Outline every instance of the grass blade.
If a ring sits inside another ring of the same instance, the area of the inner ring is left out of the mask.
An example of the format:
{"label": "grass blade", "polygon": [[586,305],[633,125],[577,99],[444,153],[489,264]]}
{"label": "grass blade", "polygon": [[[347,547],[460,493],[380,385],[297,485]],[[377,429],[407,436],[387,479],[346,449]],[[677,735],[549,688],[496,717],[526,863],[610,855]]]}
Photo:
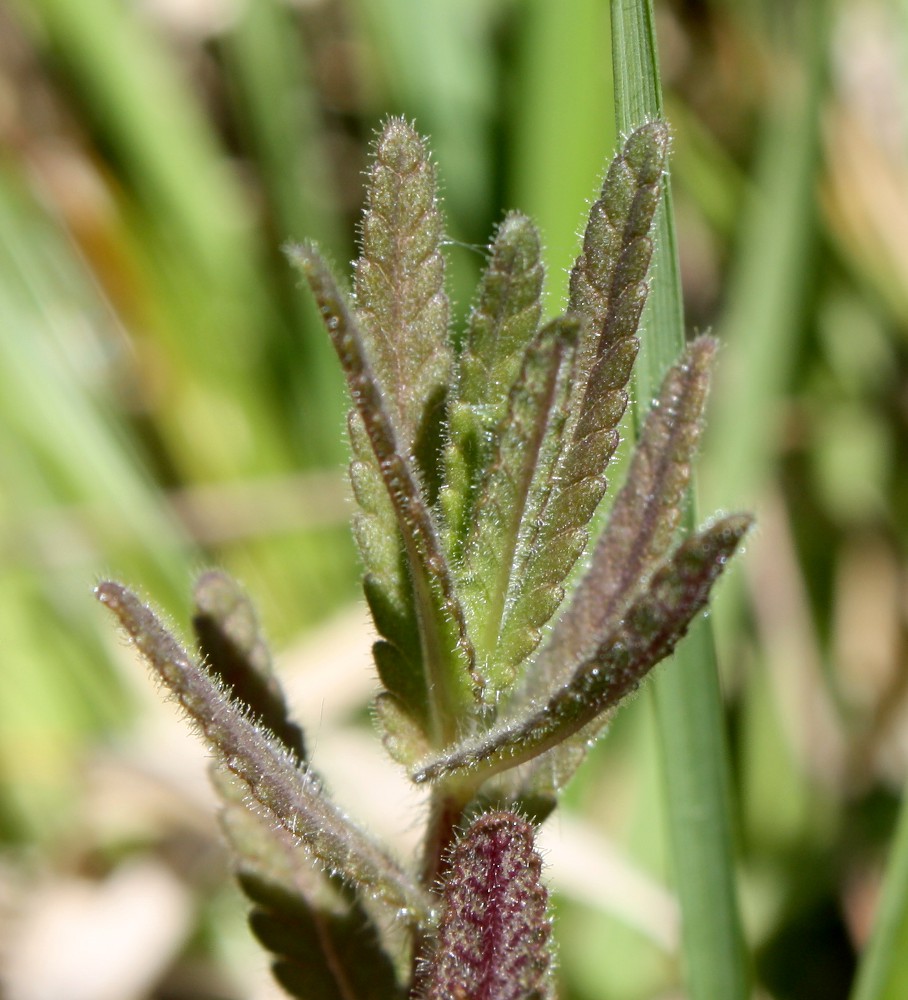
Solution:
{"label": "grass blade", "polygon": [[[686,991],[691,1000],[743,1000],[749,989],[734,875],[729,786],[720,697],[714,647],[708,620],[699,620],[670,670],[665,670],[651,689],[659,724],[675,878],[682,909]],[[618,127],[623,133],[643,121],[663,117],[652,0],[612,0],[613,59]],[[650,400],[664,373],[680,352],[684,342],[684,321],[670,190],[666,176],[664,196],[656,224],[656,265],[647,311],[648,336],[644,341],[636,374],[637,400]],[[690,508],[689,523],[696,516]]]}
{"label": "grass blade", "polygon": [[851,996],[852,1000],[897,1000],[908,995],[908,965],[904,957],[908,952],[908,796],[903,798],[872,936],[860,964]]}

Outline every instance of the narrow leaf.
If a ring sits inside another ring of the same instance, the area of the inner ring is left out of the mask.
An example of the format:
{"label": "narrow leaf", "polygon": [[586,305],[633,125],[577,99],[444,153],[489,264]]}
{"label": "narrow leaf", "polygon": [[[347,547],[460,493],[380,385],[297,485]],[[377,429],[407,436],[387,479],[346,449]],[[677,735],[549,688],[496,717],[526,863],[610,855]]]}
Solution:
{"label": "narrow leaf", "polygon": [[356,505],[353,517],[353,532],[365,570],[363,588],[377,631],[384,639],[372,648],[381,683],[405,703],[408,712],[424,726],[428,725],[429,703],[423,667],[413,590],[408,568],[408,559],[396,512],[359,413],[354,409],[348,415],[348,429],[352,452],[349,473]]}
{"label": "narrow leaf", "polygon": [[511,575],[501,630],[500,646],[509,651],[512,663],[527,658],[537,646],[545,626],[559,606],[564,596],[564,582],[588,542],[588,524],[602,498],[606,486],[605,468],[618,443],[618,426],[627,402],[624,386],[630,374],[637,347],[636,341],[632,338],[620,342],[607,353],[608,368],[616,375],[614,392],[603,397],[601,410],[596,413],[597,425],[585,428],[582,440],[575,438],[561,452],[549,477],[548,488],[538,507],[538,516],[522,538]]}
{"label": "narrow leaf", "polygon": [[678,527],[690,479],[690,465],[699,439],[711,367],[717,344],[711,338],[701,337],[690,346],[683,359],[668,372],[633,454],[626,482],[616,499],[605,530],[595,548],[589,568],[571,598],[534,667],[534,671],[547,680],[555,675],[560,665],[575,663],[588,645],[615,625],[640,585],[666,555]]}
{"label": "narrow leaf", "polygon": [[532,825],[512,812],[496,812],[479,816],[456,844],[450,856],[443,892],[443,908],[437,944],[424,969],[425,988],[419,993],[427,1000],[526,1000],[540,992],[550,963],[550,925],[546,914],[547,892],[541,882],[541,859],[534,847],[534,833]]}
{"label": "narrow leaf", "polygon": [[208,571],[199,576],[194,589],[195,608],[192,623],[197,642],[209,672],[221,681],[230,697],[248,706],[255,717],[278,738],[300,764],[305,760],[305,742],[302,730],[290,718],[283,692],[274,674],[270,655],[252,603],[238,583],[222,571]]}
{"label": "narrow leaf", "polygon": [[584,236],[583,248],[572,269],[568,310],[585,320],[585,335],[581,350],[581,363],[586,379],[577,383],[576,394],[578,419],[575,433],[578,447],[588,437],[605,399],[611,398],[627,380],[615,367],[611,351],[615,345],[636,335],[648,291],[647,275],[653,249],[650,231],[659,202],[669,140],[667,126],[657,120],[643,125],[631,133],[609,168],[599,199],[593,204]]}
{"label": "narrow leaf", "polygon": [[503,648],[513,647],[518,658],[528,657],[541,638],[541,630],[564,599],[564,581],[588,543],[588,525],[606,490],[606,469],[618,443],[618,427],[627,406],[627,387],[638,348],[636,334],[647,293],[647,273],[652,253],[650,231],[658,203],[669,137],[664,123],[651,122],[632,133],[610,167],[599,199],[593,204],[584,236],[583,250],[572,269],[568,313],[581,318],[583,328],[577,372],[572,389],[570,437],[551,476],[551,486],[514,572],[501,631]]}
{"label": "narrow leaf", "polygon": [[550,489],[554,466],[561,449],[564,428],[568,417],[567,400],[572,382],[579,325],[574,319],[562,317],[547,325],[525,351],[520,373],[511,391],[494,437],[495,446],[484,476],[477,489],[476,507],[463,558],[461,593],[467,612],[474,646],[480,651],[480,669],[491,695],[512,685],[516,667],[539,640],[538,631],[530,629],[517,639],[512,631],[502,631],[506,597],[515,590],[513,575],[525,557],[522,548],[535,533],[534,528]]}
{"label": "narrow leaf", "polygon": [[474,656],[467,632],[465,616],[454,589],[454,583],[434,521],[409,458],[399,449],[392,415],[387,408],[385,392],[372,371],[359,325],[347,306],[327,266],[313,246],[306,244],[291,248],[290,255],[308,281],[343,368],[355,404],[392,503],[408,557],[417,606],[423,608],[418,616],[427,689],[435,698],[432,727],[435,739],[451,733],[453,713],[441,706],[463,704],[471,699],[470,682],[477,686],[482,682],[473,670]]}
{"label": "narrow leaf", "polygon": [[443,223],[437,206],[435,172],[423,139],[404,119],[392,118],[386,123],[377,143],[367,186],[367,205],[362,224],[362,252],[355,264],[355,287],[357,310],[370,361],[392,408],[402,454],[412,454],[427,414],[426,408],[448,384],[451,356],[448,341],[449,304],[444,289],[444,261],[440,251]]}
{"label": "narrow leaf", "polygon": [[193,660],[166,629],[154,613],[127,589],[113,582],[102,582],[94,591],[99,600],[114,613],[139,650],[208,742],[220,763],[247,785],[252,799],[273,820],[301,842],[315,863],[346,880],[350,885],[405,912],[407,920],[415,924],[429,918],[425,894],[400,867],[332,804],[311,772],[298,766],[294,758],[275,737],[254,721],[243,706],[232,700],[221,682]]}
{"label": "narrow leaf", "polygon": [[417,783],[456,773],[472,772],[471,779],[483,778],[536,757],[573,735],[634,690],[652,667],[671,653],[694,617],[706,604],[711,587],[750,526],[750,519],[740,514],[720,520],[682,543],[653,576],[648,588],[631,606],[621,621],[596,645],[564,684],[526,717],[504,721],[488,732],[452,747],[450,751],[424,763],[412,776]]}
{"label": "narrow leaf", "polygon": [[523,351],[535,333],[539,322],[544,271],[540,258],[540,240],[535,225],[523,215],[511,212],[502,222],[492,243],[489,262],[481,283],[477,303],[471,315],[449,408],[449,441],[446,453],[447,486],[441,494],[452,551],[456,554],[468,528],[480,471],[486,464],[493,434],[503,418],[510,388],[516,379]]}

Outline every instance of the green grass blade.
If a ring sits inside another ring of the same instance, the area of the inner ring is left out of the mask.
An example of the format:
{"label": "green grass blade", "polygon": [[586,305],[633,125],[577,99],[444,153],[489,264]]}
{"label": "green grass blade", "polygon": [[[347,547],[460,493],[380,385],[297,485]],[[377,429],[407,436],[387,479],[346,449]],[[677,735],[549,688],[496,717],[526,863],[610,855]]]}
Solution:
{"label": "green grass blade", "polygon": [[616,143],[611,115],[611,74],[607,12],[600,0],[574,0],[570,4],[538,0],[528,0],[520,6],[519,31],[515,33],[515,87],[507,96],[506,125],[509,150],[506,166],[506,204],[518,206],[537,222],[542,233],[547,273],[552,276],[545,296],[546,312],[553,315],[564,308],[564,286],[555,278],[570,268],[579,248],[579,233],[583,225],[579,205],[588,204],[594,194],[592,179],[600,175]]}
{"label": "green grass blade", "polygon": [[904,957],[908,952],[908,797],[904,797],[887,867],[883,888],[872,935],[860,964],[851,996],[852,1000],[898,1000],[908,995],[908,965]]}
{"label": "green grass blade", "polygon": [[[714,645],[708,621],[699,620],[667,670],[662,671],[651,689],[659,725],[675,879],[682,909],[686,991],[691,1000],[733,1000],[747,996],[748,979],[735,883],[726,752]],[[662,104],[651,0],[611,0],[617,127],[625,133],[642,121],[662,117]],[[656,264],[644,325],[646,330],[636,374],[637,400],[648,401],[684,344],[684,320],[668,178],[657,226]],[[692,522],[695,515],[691,506],[687,521]]]}
{"label": "green grass blade", "polygon": [[821,111],[829,47],[829,17],[826,3],[815,3],[788,55],[800,73],[776,88],[766,115],[754,171],[756,185],[742,222],[735,265],[729,278],[728,305],[721,323],[722,340],[729,346],[716,382],[715,405],[706,443],[711,474],[705,493],[711,503],[726,505],[755,496],[770,470],[777,435],[770,432],[778,400],[784,392],[801,345],[806,294],[805,271],[811,267],[811,247],[815,228],[813,195],[819,150]]}

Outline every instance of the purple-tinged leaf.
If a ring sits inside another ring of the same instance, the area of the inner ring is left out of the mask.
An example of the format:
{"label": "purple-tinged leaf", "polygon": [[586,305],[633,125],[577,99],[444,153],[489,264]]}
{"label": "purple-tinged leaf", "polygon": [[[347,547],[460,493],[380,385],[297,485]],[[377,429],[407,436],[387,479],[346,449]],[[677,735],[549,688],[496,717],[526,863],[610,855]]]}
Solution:
{"label": "purple-tinged leaf", "polygon": [[152,610],[121,585],[107,581],[95,588],[96,597],[116,616],[141,653],[207,741],[219,763],[247,785],[251,799],[275,822],[297,839],[317,865],[338,876],[358,890],[400,909],[412,924],[428,921],[428,903],[424,892],[387,853],[347,819],[328,798],[315,775],[302,767],[279,741],[252,718],[244,707],[230,698],[223,684],[195,661],[170,634]]}
{"label": "purple-tinged leaf", "polygon": [[618,372],[615,392],[601,400],[601,408],[595,412],[595,425],[583,426],[583,437],[578,440],[576,430],[573,439],[561,449],[548,480],[548,487],[538,506],[538,514],[522,539],[511,576],[501,628],[500,646],[511,651],[511,661],[518,663],[528,658],[539,643],[543,628],[563,601],[565,580],[588,543],[588,525],[604,493],[606,481],[605,470],[618,442],[618,425],[625,409],[627,398],[624,388],[636,355],[637,341],[631,337],[616,344],[607,354],[611,372]]}
{"label": "purple-tinged leaf", "polygon": [[552,488],[527,549],[527,558],[514,575],[521,588],[508,596],[509,613],[501,627],[505,644],[526,638],[524,656],[530,655],[541,632],[564,598],[564,581],[588,543],[588,525],[604,495],[607,486],[606,471],[618,443],[618,427],[627,406],[627,387],[638,348],[636,335],[648,289],[646,277],[652,254],[650,231],[658,203],[668,141],[667,127],[654,121],[633,132],[610,167],[599,199],[592,205],[581,254],[572,269],[568,313],[583,320],[583,333],[570,406],[572,414],[568,441],[552,479]]}
{"label": "purple-tinged leaf", "polygon": [[512,812],[495,812],[479,816],[455,845],[449,859],[443,887],[443,907],[437,943],[423,970],[424,987],[419,994],[426,1000],[526,1000],[541,993],[550,963],[550,926],[546,911],[547,893],[541,881],[541,859],[534,847],[533,825]]}
{"label": "purple-tinged leaf", "polygon": [[365,905],[315,867],[288,831],[249,809],[246,785],[221,768],[212,768],[212,778],[222,803],[221,824],[232,851],[238,884],[252,904],[249,921],[255,935],[272,956],[272,972],[289,995],[306,1000],[402,1000],[392,964],[375,923],[370,918]]}
{"label": "purple-tinged leaf", "polygon": [[452,358],[448,338],[449,306],[444,287],[444,261],[440,249],[444,225],[437,206],[435,172],[424,140],[404,119],[392,118],[386,123],[377,142],[367,185],[367,204],[362,223],[362,252],[355,264],[355,289],[357,312],[371,364],[392,408],[401,453],[412,456],[427,415],[426,409],[448,384]]}
{"label": "purple-tinged leaf", "polygon": [[583,318],[586,325],[581,354],[582,369],[588,376],[586,381],[578,380],[576,397],[579,422],[588,422],[592,412],[599,407],[605,385],[617,383],[606,354],[619,342],[636,334],[647,293],[646,277],[652,254],[651,227],[660,198],[662,178],[669,145],[669,132],[664,122],[646,123],[631,133],[610,165],[599,199],[591,207],[581,252],[571,272],[568,311]]}
{"label": "purple-tinged leaf", "polygon": [[626,607],[670,549],[677,530],[690,478],[690,464],[698,444],[716,341],[703,336],[691,344],[681,361],[668,372],[634,451],[626,480],[610,512],[608,523],[593,552],[590,565],[532,668],[548,688],[560,669],[577,662],[592,644],[615,625]]}
{"label": "purple-tinged leaf", "polygon": [[606,635],[602,635],[572,672],[568,681],[520,717],[503,720],[491,730],[452,746],[448,751],[423,763],[411,776],[418,783],[453,774],[471,773],[471,780],[478,780],[532,759],[570,738],[633,691],[653,666],[670,654],[694,617],[705,606],[712,585],[750,527],[751,519],[743,514],[720,519],[682,543],[653,576],[649,584],[628,609],[626,615]]}
{"label": "purple-tinged leaf", "polygon": [[195,581],[194,596],[193,631],[209,672],[220,679],[232,698],[246,705],[257,719],[281,741],[301,764],[305,759],[305,742],[301,728],[290,719],[284,694],[274,674],[270,655],[252,603],[240,585],[223,571],[213,570],[204,573]]}
{"label": "purple-tinged leaf", "polygon": [[430,510],[409,457],[399,449],[393,415],[387,408],[386,395],[370,365],[361,331],[324,261],[313,246],[306,244],[291,248],[290,255],[308,281],[344,371],[351,394],[394,509],[408,559],[421,633],[421,652],[427,687],[434,701],[430,724],[434,740],[450,736],[453,722],[450,706],[464,705],[472,699],[471,685],[482,684],[474,669],[474,653],[469,640],[464,612],[455,592],[454,581]]}

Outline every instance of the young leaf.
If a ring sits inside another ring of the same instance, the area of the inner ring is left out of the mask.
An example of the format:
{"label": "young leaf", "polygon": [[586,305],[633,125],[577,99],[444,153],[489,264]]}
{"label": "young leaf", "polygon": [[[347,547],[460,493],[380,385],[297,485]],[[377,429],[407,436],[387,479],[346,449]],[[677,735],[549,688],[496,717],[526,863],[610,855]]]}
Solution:
{"label": "young leaf", "polygon": [[596,637],[610,631],[640,587],[667,553],[677,530],[690,476],[690,464],[699,439],[716,341],[703,336],[691,344],[681,361],[666,375],[658,399],[654,402],[631,460],[627,478],[612,508],[606,528],[595,548],[590,565],[532,669],[545,683],[554,677],[561,666],[576,663]]}
{"label": "young leaf", "polygon": [[453,847],[443,888],[443,909],[437,943],[423,970],[425,986],[419,994],[427,1000],[527,1000],[541,992],[550,961],[549,941],[550,927],[546,912],[547,893],[541,882],[541,859],[534,847],[533,825],[511,812],[498,812],[481,815]]}
{"label": "young leaf", "polygon": [[471,684],[478,686],[482,683],[474,671],[474,653],[468,637],[464,613],[454,589],[454,581],[434,521],[409,457],[399,449],[392,413],[388,410],[386,395],[371,369],[359,324],[347,306],[327,266],[313,246],[306,244],[291,248],[291,257],[308,281],[347,378],[347,382],[397,517],[398,526],[406,549],[418,613],[422,654],[427,689],[433,697],[431,731],[435,741],[453,735],[453,707],[471,703]]}
{"label": "young leaf", "polygon": [[741,514],[721,519],[685,541],[654,574],[647,589],[634,601],[626,614],[575,669],[570,679],[536,708],[521,718],[507,719],[488,732],[451,747],[449,751],[427,761],[411,776],[418,783],[452,774],[469,773],[474,781],[530,760],[572,736],[632,691],[655,664],[669,655],[685,633],[693,617],[705,606],[711,587],[751,524],[750,518]]}
{"label": "young leaf", "polygon": [[618,443],[618,426],[627,406],[627,385],[639,345],[635,337],[647,291],[646,275],[653,250],[649,232],[658,202],[668,140],[666,125],[653,121],[632,133],[611,165],[599,199],[593,204],[584,236],[583,250],[572,269],[568,312],[583,320],[580,354],[569,408],[573,416],[569,430],[570,438],[555,469],[550,490],[515,571],[502,628],[502,646],[513,645],[523,658],[529,656],[541,637],[541,630],[564,598],[564,581],[588,542],[587,526],[606,491],[606,469]]}
{"label": "young leaf", "polygon": [[441,494],[451,552],[457,556],[469,525],[480,471],[487,465],[491,437],[504,416],[509,390],[516,379],[524,349],[535,333],[539,322],[544,271],[540,258],[540,238],[534,223],[519,213],[509,213],[502,222],[492,243],[489,262],[481,283],[477,303],[471,315],[448,412],[449,438],[446,454],[447,485]]}
{"label": "young leaf", "polygon": [[561,452],[550,476],[546,494],[540,502],[537,516],[521,540],[510,579],[499,644],[502,651],[510,651],[511,663],[528,658],[540,641],[543,628],[560,605],[564,595],[564,582],[588,541],[588,524],[605,491],[605,469],[618,441],[617,426],[623,414],[627,398],[624,389],[636,353],[636,341],[632,338],[620,342],[608,351],[605,360],[616,378],[612,389],[601,398],[601,409],[596,412],[597,427],[584,428],[580,441],[576,435]]}
{"label": "young leaf", "polygon": [[627,138],[620,153],[611,163],[599,198],[591,207],[582,250],[571,272],[568,311],[585,320],[585,336],[581,351],[581,368],[589,376],[576,387],[578,423],[575,437],[578,443],[588,434],[582,428],[590,424],[603,396],[617,381],[607,358],[609,350],[621,341],[635,336],[647,294],[647,274],[653,250],[650,232],[660,196],[660,187],[668,150],[669,134],[664,122],[654,121],[639,127]]}
{"label": "young leaf", "polygon": [[221,683],[188,655],[149,608],[122,585],[107,581],[95,589],[96,597],[115,614],[141,653],[207,740],[218,761],[247,785],[252,799],[270,818],[299,840],[316,863],[341,877],[353,887],[402,910],[410,922],[417,924],[429,919],[426,895],[395,861],[344,816],[328,799],[316,778],[298,764],[281,743],[251,717],[246,707],[232,700]]}
{"label": "young leaf", "polygon": [[429,724],[429,700],[424,673],[412,586],[407,565],[407,556],[396,513],[361,419],[354,409],[348,416],[348,428],[352,451],[349,473],[357,506],[353,515],[353,531],[365,570],[363,588],[377,631],[384,638],[373,646],[373,655],[382,685],[401,700],[409,714],[425,729]]}
{"label": "young leaf", "polygon": [[196,639],[208,670],[222,682],[231,698],[245,704],[267,729],[277,737],[301,765],[305,759],[305,743],[302,730],[290,718],[282,689],[274,675],[269,651],[260,629],[255,609],[242,588],[223,571],[208,571],[199,576],[194,589],[194,610],[192,624]]}
{"label": "young leaf", "polygon": [[570,317],[562,317],[549,323],[526,348],[521,368],[494,436],[495,447],[483,478],[478,487],[475,512],[465,546],[461,575],[461,593],[469,618],[473,643],[482,656],[478,668],[483,674],[490,696],[508,687],[514,681],[515,669],[539,638],[531,629],[516,642],[513,633],[502,630],[506,596],[512,591],[512,576],[526,538],[531,536],[550,485],[568,415],[566,403],[572,382],[579,323]]}
{"label": "young leaf", "polygon": [[401,453],[412,455],[432,404],[437,405],[448,383],[451,360],[448,338],[449,304],[444,288],[444,261],[440,249],[443,225],[436,201],[435,170],[422,137],[403,119],[393,118],[386,123],[377,143],[367,186],[367,205],[362,224],[362,253],[354,265],[357,312],[370,362],[392,408]]}

